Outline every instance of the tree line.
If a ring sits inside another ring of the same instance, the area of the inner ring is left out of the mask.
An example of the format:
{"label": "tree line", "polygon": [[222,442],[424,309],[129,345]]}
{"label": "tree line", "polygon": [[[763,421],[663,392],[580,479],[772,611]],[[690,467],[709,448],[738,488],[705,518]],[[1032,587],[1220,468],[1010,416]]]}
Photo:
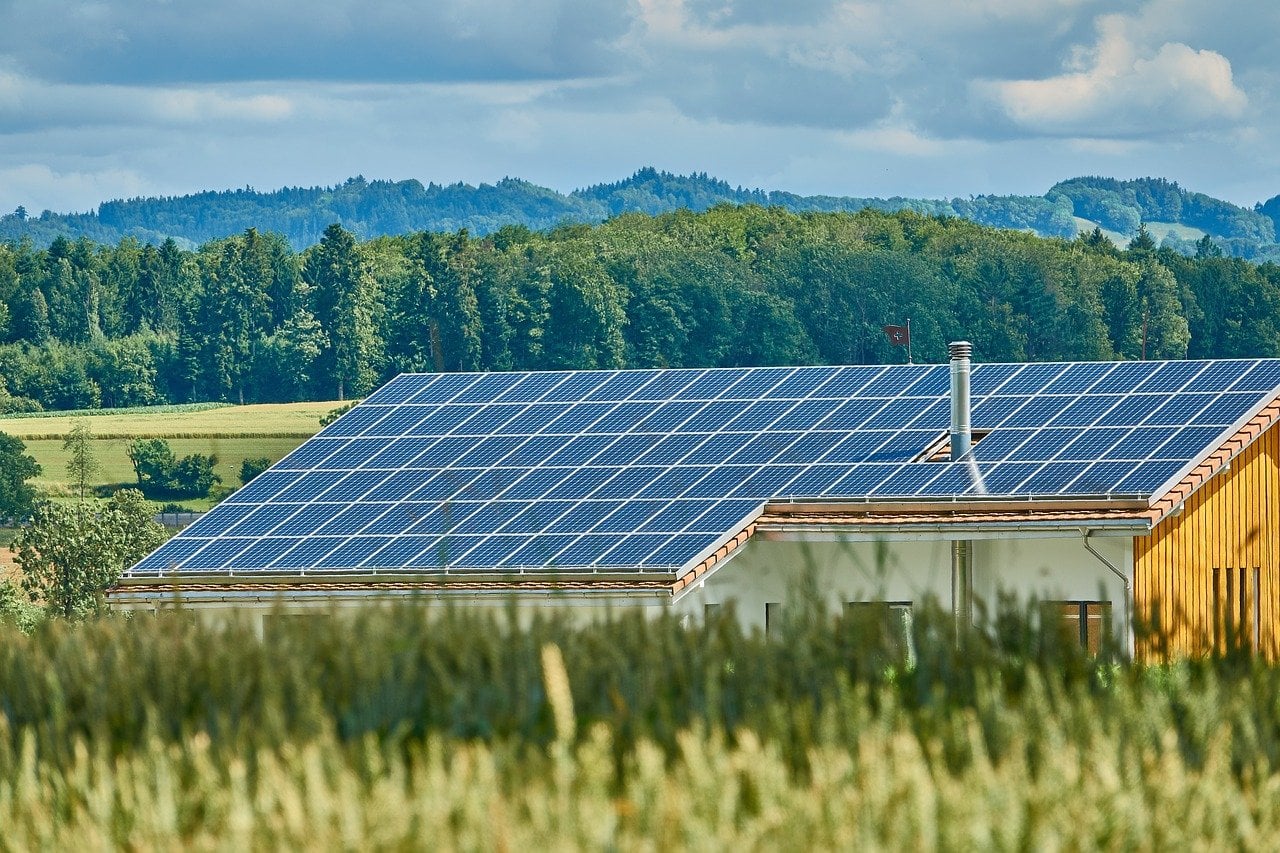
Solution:
{"label": "tree line", "polygon": [[799,194],[737,187],[703,173],[679,175],[647,167],[620,181],[588,187],[567,194],[511,177],[479,186],[365,179],[358,176],[331,187],[289,187],[271,191],[244,189],[204,192],[178,197],[113,200],[87,213],[30,215],[23,207],[0,217],[0,240],[31,239],[37,246],[47,246],[58,236],[113,244],[128,236],[157,246],[170,236],[186,249],[250,229],[281,234],[297,252],[319,242],[327,225],[337,222],[362,239],[420,231],[453,232],[463,229],[484,237],[510,224],[543,231],[568,223],[594,224],[625,213],[659,214],[684,209],[701,212],[720,204],[778,206],[799,213],[909,210],[924,215],[956,216],[994,227],[1031,230],[1042,236],[1075,237],[1082,219],[1129,239],[1141,223],[1150,223],[1158,240],[1190,255],[1195,249],[1179,224],[1204,231],[1229,254],[1254,259],[1280,259],[1276,237],[1280,196],[1249,209],[1185,189],[1158,177],[1124,181],[1087,176],[1060,182],[1042,196],[982,195],[947,199],[858,197]]}
{"label": "tree line", "polygon": [[298,254],[282,236],[252,229],[187,251],[169,240],[156,247],[127,238],[113,245],[59,238],[44,250],[28,242],[0,243],[0,411],[117,407],[208,400],[255,402],[357,398],[401,371],[431,371],[895,362],[904,359],[880,328],[910,318],[918,360],[943,361],[946,341],[965,337],[984,361],[1280,356],[1280,266],[1225,257],[1209,239],[1190,257],[1157,245],[1144,230],[1122,251],[1097,231],[1069,240],[989,228],[961,219],[908,212],[794,213],[779,208],[722,205],[702,213],[623,214],[598,225],[570,225],[542,232],[509,225],[481,238],[465,232],[422,232],[361,242],[341,225],[329,225],[318,244]]}

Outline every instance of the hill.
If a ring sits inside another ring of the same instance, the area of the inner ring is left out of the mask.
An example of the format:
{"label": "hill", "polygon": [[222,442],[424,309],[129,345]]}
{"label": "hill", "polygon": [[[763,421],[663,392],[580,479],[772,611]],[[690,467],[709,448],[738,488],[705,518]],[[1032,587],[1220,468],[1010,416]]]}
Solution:
{"label": "hill", "polygon": [[[1214,238],[1228,254],[1251,258],[1276,257],[1276,222],[1280,215],[1280,195],[1250,210],[1181,187],[1159,177],[1125,181],[1095,177],[1074,178],[1055,185],[1043,196],[977,196],[943,199],[812,196],[737,187],[703,173],[682,176],[645,167],[624,180],[564,193],[513,178],[476,186],[353,178],[333,187],[285,188],[265,193],[249,188],[161,198],[140,198],[103,202],[94,213],[61,214],[48,211],[32,218],[22,210],[0,217],[0,240],[30,239],[38,246],[48,246],[58,236],[114,243],[128,236],[153,245],[171,238],[186,249],[253,228],[282,234],[297,251],[318,243],[327,225],[337,222],[363,239],[421,231],[454,232],[463,229],[483,237],[511,224],[541,231],[565,224],[597,223],[624,213],[636,212],[654,215],[682,208],[700,212],[720,204],[752,204],[781,207],[794,212],[853,212],[864,209],[959,217],[994,227],[1033,231],[1042,236],[1070,237],[1095,225],[1124,236],[1134,234],[1139,223],[1155,221],[1194,228]],[[1173,246],[1190,253],[1194,244],[1175,238]]]}

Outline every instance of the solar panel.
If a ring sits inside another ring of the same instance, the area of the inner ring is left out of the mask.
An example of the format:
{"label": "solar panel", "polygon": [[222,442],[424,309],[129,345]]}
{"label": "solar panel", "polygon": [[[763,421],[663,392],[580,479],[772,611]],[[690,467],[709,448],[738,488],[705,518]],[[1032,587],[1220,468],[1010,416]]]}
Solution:
{"label": "solar panel", "polygon": [[367,568],[395,568],[404,566],[415,565],[412,561],[439,541],[438,537],[414,535],[395,536],[383,547],[372,553],[363,565]]}
{"label": "solar panel", "polygon": [[271,566],[273,570],[286,570],[309,569],[316,567],[322,558],[342,543],[343,538],[330,536],[325,537],[309,535],[288,551],[275,560]]}
{"label": "solar panel", "polygon": [[450,401],[460,392],[479,378],[476,374],[438,374],[407,400],[411,403],[442,403]]}
{"label": "solar panel", "polygon": [[494,402],[498,403],[531,402],[537,400],[565,379],[570,374],[563,372],[548,372],[524,374],[522,379],[495,397]]}
{"label": "solar panel", "polygon": [[846,399],[859,395],[866,386],[888,369],[881,366],[868,366],[866,367],[841,367],[836,374],[815,389],[810,397],[825,399]]}
{"label": "solar panel", "polygon": [[572,571],[635,569],[676,571],[721,541],[768,500],[1135,494],[1148,496],[1213,449],[1280,388],[1280,360],[975,365],[972,375],[975,462],[924,461],[947,438],[949,369],[944,365],[796,367],[409,375],[396,378],[134,567],[131,574],[370,570],[475,571],[501,569]]}

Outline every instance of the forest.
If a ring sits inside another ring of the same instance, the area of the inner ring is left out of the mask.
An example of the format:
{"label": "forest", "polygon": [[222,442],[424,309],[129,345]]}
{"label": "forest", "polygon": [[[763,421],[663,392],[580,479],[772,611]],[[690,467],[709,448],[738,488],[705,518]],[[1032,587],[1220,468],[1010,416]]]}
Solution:
{"label": "forest", "polygon": [[542,231],[568,224],[595,224],[624,213],[660,214],[685,209],[700,213],[720,204],[776,206],[798,213],[878,211],[959,217],[993,227],[1026,230],[1040,235],[1071,238],[1098,225],[1115,241],[1126,242],[1144,222],[1158,243],[1194,255],[1196,240],[1208,234],[1227,255],[1280,261],[1276,235],[1280,214],[1280,195],[1250,209],[1180,187],[1176,182],[1158,178],[1123,180],[1101,177],[1079,177],[1057,183],[1043,195],[981,195],[946,199],[854,197],[800,194],[736,187],[703,173],[677,175],[647,167],[620,181],[594,185],[565,194],[514,177],[476,186],[351,178],[333,187],[290,187],[268,192],[246,188],[163,198],[137,198],[103,202],[95,212],[60,214],[46,211],[34,216],[22,208],[0,217],[0,240],[30,239],[38,247],[48,247],[57,236],[116,244],[125,236],[158,246],[171,237],[180,247],[190,248],[252,229],[281,234],[296,252],[317,244],[329,224],[338,223],[362,240],[419,231],[454,232],[463,229],[483,237],[511,224]]}
{"label": "forest", "polygon": [[980,361],[1280,356],[1280,266],[1228,257],[1207,237],[1190,256],[1158,244],[1144,229],[1122,250],[1096,230],[1071,240],[987,227],[962,219],[909,212],[797,213],[776,207],[719,205],[702,213],[621,214],[596,225],[569,225],[541,232],[510,225],[483,236],[425,231],[362,241],[338,223],[329,225],[316,245],[297,253],[283,236],[254,229],[186,251],[170,239],[156,246],[127,237],[111,245],[59,238],[43,249],[28,241],[0,243],[0,411],[107,408],[212,400],[264,402],[355,398],[404,371],[903,362],[905,351],[892,347],[880,327],[910,319],[916,360],[942,362],[947,340],[970,339]]}

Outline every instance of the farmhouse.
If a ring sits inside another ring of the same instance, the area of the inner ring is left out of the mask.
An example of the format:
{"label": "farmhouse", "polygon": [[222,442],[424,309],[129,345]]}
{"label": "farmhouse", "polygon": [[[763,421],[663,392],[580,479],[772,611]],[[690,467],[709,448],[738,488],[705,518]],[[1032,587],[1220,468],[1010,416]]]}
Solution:
{"label": "farmhouse", "polygon": [[1176,651],[1197,652],[1234,635],[1274,655],[1280,648],[1280,490],[1280,360],[995,364],[971,365],[969,344],[952,344],[950,365],[848,366],[400,375],[124,574],[109,595],[116,606],[149,609],[173,604],[210,610],[320,607],[409,595],[470,604],[555,603],[589,614],[608,607],[672,608],[693,615],[733,600],[741,619],[768,627],[807,574],[834,608],[863,607],[902,621],[925,595],[935,594],[964,619],[1002,592],[1038,599],[1091,645],[1109,631],[1132,649],[1131,616],[1160,625]]}

